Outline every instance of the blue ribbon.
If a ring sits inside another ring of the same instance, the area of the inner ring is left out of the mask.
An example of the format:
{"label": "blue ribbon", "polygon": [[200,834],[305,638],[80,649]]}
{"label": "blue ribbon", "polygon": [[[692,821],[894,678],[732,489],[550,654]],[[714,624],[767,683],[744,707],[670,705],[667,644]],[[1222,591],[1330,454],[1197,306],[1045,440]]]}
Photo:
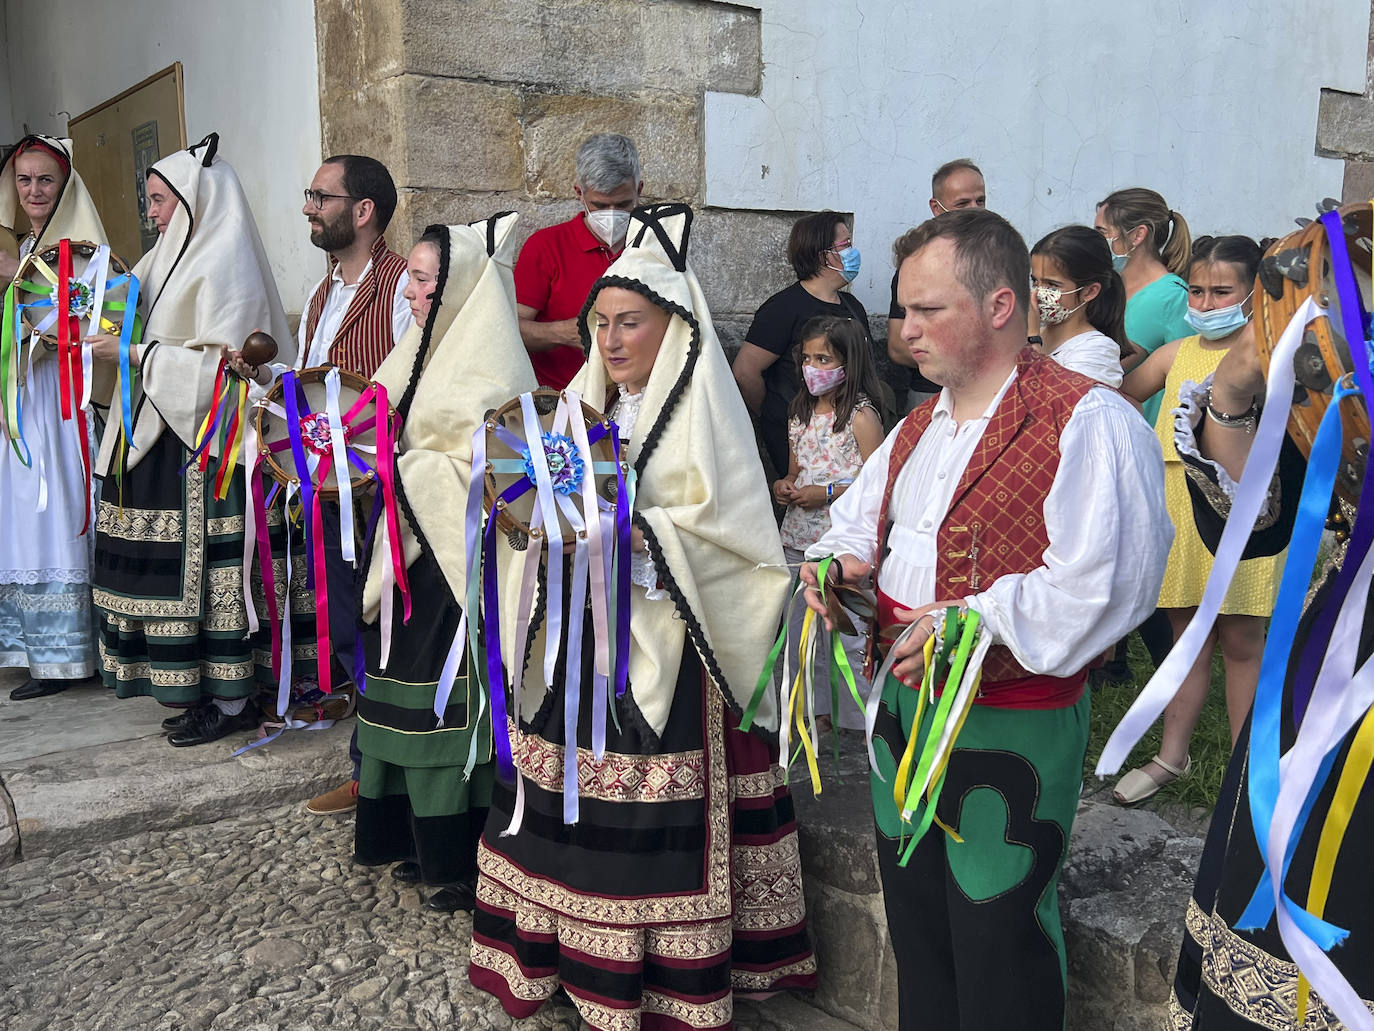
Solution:
{"label": "blue ribbon", "polygon": [[[1342,454],[1341,400],[1359,394],[1358,390],[1337,385],[1312,446],[1291,543],[1269,629],[1252,712],[1248,786],[1252,825],[1263,856],[1280,788],[1282,698],[1288,664],[1307,593]],[[1266,867],[1255,892],[1236,926],[1246,930],[1266,927],[1274,912],[1274,872]],[[1314,917],[1284,895],[1285,907],[1308,936],[1328,950],[1348,933]],[[1301,832],[1336,756],[1328,755],[1300,814],[1277,879],[1282,884]]]}
{"label": "blue ribbon", "polygon": [[119,346],[119,366],[121,389],[121,418],[124,437],[130,449],[136,449],[133,439],[131,385],[132,371],[130,355],[134,325],[137,319],[137,305],[140,289],[139,280],[130,273],[128,277],[129,285],[125,303],[125,311],[120,333]]}
{"label": "blue ribbon", "polygon": [[[1374,539],[1374,477],[1366,474],[1358,503],[1356,516],[1345,558],[1326,603],[1316,616],[1294,680],[1294,701],[1296,720],[1300,723],[1313,688],[1338,614],[1353,584],[1354,578]],[[1320,216],[1329,242],[1331,270],[1340,304],[1343,335],[1348,345],[1356,381],[1368,405],[1374,397],[1374,377],[1371,373],[1371,357],[1367,336],[1370,323],[1353,272],[1339,211],[1330,211]]]}

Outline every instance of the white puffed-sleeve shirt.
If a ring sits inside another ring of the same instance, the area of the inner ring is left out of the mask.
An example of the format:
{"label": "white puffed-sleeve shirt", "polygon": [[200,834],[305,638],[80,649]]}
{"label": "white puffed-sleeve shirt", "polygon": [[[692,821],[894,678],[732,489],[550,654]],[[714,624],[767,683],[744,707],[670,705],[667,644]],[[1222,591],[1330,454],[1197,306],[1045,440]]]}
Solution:
{"label": "white puffed-sleeve shirt", "polygon": [[[1025,573],[1002,575],[982,592],[964,597],[963,602],[978,612],[996,643],[1008,646],[1018,663],[1035,674],[1072,676],[1140,623],[1155,608],[1174,531],[1164,501],[1162,452],[1155,433],[1135,409],[1116,392],[1093,388],[1077,403],[1060,436],[1060,463],[1043,509],[1049,544],[1041,566]],[[936,597],[937,534],[961,478],[998,403],[1017,378],[1014,370],[982,416],[956,424],[948,391],[941,391],[931,422],[897,478],[889,511],[891,551],[881,566],[878,588],[906,608],[950,600]],[[854,483],[832,506],[832,529],[807,551],[808,559],[847,553],[871,565],[877,556],[879,515],[895,430],[865,463]]]}

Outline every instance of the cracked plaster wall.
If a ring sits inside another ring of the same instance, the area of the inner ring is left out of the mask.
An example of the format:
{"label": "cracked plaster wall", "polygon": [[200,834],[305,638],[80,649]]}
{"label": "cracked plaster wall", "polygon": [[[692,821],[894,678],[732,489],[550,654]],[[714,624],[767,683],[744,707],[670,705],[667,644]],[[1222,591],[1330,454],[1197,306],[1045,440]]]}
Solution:
{"label": "cracked plaster wall", "polygon": [[747,208],[836,208],[856,212],[856,240],[867,258],[855,290],[874,311],[884,307],[891,268],[887,245],[901,230],[925,216],[930,174],[943,160],[969,155],[986,171],[990,206],[1007,216],[1031,241],[1060,224],[1091,221],[1095,202],[1115,188],[1140,184],[1158,189],[1198,232],[1243,232],[1258,236],[1282,232],[1323,196],[1341,194],[1342,163],[1313,153],[1322,88],[1359,93],[1364,89],[1370,6],[1363,0],[1319,0],[1296,6],[1246,0],[1225,4],[1187,4],[1174,0],[1110,4],[1079,0],[1052,5],[1015,4],[1005,0],[911,3],[889,0],[761,0],[764,76],[759,97],[707,93],[704,106],[707,204]]}

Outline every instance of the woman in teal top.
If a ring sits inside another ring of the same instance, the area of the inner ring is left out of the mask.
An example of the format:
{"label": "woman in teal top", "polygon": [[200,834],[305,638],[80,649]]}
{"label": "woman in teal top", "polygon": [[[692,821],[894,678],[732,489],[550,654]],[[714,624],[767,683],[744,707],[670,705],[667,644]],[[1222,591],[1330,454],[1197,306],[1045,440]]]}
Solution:
{"label": "woman in teal top", "polygon": [[[1161,195],[1145,188],[1131,188],[1115,191],[1098,204],[1094,225],[1109,242],[1114,264],[1125,282],[1127,297],[1125,317],[1125,335],[1141,352],[1137,362],[1165,343],[1194,334],[1183,317],[1188,307],[1188,287],[1185,278],[1190,258],[1191,235],[1183,215],[1171,210]],[[1162,394],[1157,392],[1143,403],[1144,416],[1153,423],[1159,411]]]}

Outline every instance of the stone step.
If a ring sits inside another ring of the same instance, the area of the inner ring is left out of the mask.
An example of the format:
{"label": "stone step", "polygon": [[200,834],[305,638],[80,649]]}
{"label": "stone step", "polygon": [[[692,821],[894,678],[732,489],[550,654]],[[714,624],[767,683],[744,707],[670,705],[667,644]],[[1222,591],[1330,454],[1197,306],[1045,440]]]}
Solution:
{"label": "stone step", "polygon": [[53,855],[116,840],[141,832],[211,823],[249,811],[305,801],[349,778],[348,745],[352,719],[318,731],[292,731],[235,759],[231,753],[254,740],[253,734],[239,733],[207,745],[173,749],[166,742],[158,724],[170,712],[149,699],[118,700],[108,690],[93,686],[35,700],[14,703],[0,693],[0,868],[22,858]]}

